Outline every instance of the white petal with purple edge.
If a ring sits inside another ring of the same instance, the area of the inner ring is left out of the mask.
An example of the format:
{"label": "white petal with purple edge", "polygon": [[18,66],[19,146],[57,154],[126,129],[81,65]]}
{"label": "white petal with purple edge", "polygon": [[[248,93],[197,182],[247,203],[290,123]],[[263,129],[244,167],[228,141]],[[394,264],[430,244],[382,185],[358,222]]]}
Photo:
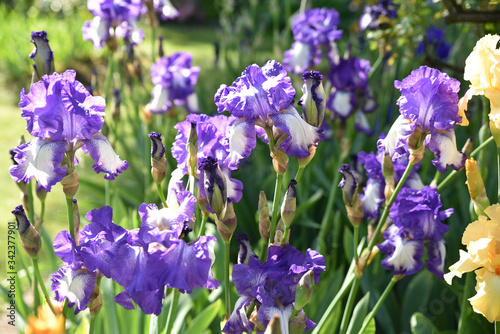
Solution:
{"label": "white petal with purple edge", "polygon": [[354,108],[353,97],[351,92],[337,90],[333,93],[331,105],[332,109],[342,118],[346,118],[350,116]]}
{"label": "white petal with purple edge", "polygon": [[230,152],[228,158],[227,156],[226,161],[229,160],[228,166],[232,169],[237,169],[239,161],[244,158],[248,158],[256,145],[256,137],[255,124],[252,122],[247,122],[242,118],[241,118],[234,121],[233,125],[230,130],[228,135],[229,139],[229,148]]}
{"label": "white petal with purple edge", "polygon": [[298,158],[304,158],[310,155],[309,147],[316,144],[323,139],[322,130],[310,125],[301,117],[296,109],[292,104],[287,109],[281,110],[279,114],[271,116],[275,127],[279,129],[284,133],[288,134],[289,136],[280,146],[288,156],[294,156]]}
{"label": "white petal with purple edge", "polygon": [[164,87],[161,85],[157,85],[153,88],[152,93],[152,99],[150,103],[150,108],[151,112],[155,113],[166,112],[170,109],[171,105],[171,101],[169,101],[169,98],[168,89]]}
{"label": "white petal with purple edge", "polygon": [[17,182],[24,181],[28,182],[31,178],[35,177],[40,187],[50,190],[51,187],[63,179],[66,173],[66,167],[57,167],[61,163],[66,150],[66,141],[59,141],[53,142],[49,139],[34,138],[31,142],[19,146],[15,148],[15,159],[19,164],[10,167],[10,173],[13,179]]}
{"label": "white petal with purple edge", "polygon": [[433,161],[433,163],[440,172],[445,172],[448,165],[452,165],[453,169],[457,170],[464,166],[465,161],[466,157],[463,153],[457,150],[456,139],[453,129],[448,131],[441,131],[437,130],[436,132],[431,134],[429,142],[429,149],[435,153],[435,158]]}
{"label": "white petal with purple edge", "polygon": [[112,180],[118,175],[128,168],[128,164],[126,160],[121,160],[119,156],[114,151],[106,137],[101,134],[95,134],[92,139],[83,141],[88,152],[94,160],[95,164],[92,166],[96,173],[106,172],[105,179]]}

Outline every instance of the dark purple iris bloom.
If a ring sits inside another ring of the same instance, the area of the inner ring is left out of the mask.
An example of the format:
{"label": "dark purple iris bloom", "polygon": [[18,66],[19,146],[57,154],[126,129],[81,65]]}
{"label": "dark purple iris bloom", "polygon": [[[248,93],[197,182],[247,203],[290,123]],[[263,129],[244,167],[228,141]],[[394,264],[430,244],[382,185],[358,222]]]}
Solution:
{"label": "dark purple iris bloom", "polygon": [[[384,157],[384,151],[382,147],[376,153],[372,152],[368,153],[364,152],[360,152],[357,156],[357,160],[358,164],[363,165],[367,179],[366,185],[363,189],[364,194],[360,194],[361,199],[364,207],[364,213],[367,218],[376,218],[380,216],[380,212],[382,208],[382,204],[386,201],[384,191],[386,184],[382,169],[382,165]],[[403,175],[409,160],[409,154],[407,151],[406,154],[392,159],[394,171],[394,181],[397,184]],[[419,190],[424,187],[420,177],[417,172],[419,167],[418,163],[412,170],[403,186]],[[386,135],[382,134],[380,140],[384,139]]]}
{"label": "dark purple iris bloom", "polygon": [[[195,124],[196,134],[197,132],[198,147],[197,158],[198,162],[209,157],[216,159],[223,174],[226,180],[227,192],[227,196],[234,202],[238,202],[242,196],[243,184],[238,180],[231,178],[231,171],[237,169],[240,160],[243,156],[240,153],[240,147],[235,148],[230,146],[230,139],[233,135],[236,118],[231,116],[229,117],[223,115],[212,117],[205,115],[192,114],[187,116],[187,120],[179,123],[175,127],[178,132],[172,147],[172,155],[177,160],[178,167],[172,174],[171,182],[178,182],[181,177],[188,174],[188,169],[189,157],[186,146],[191,128],[191,124]],[[246,149],[251,151],[255,146],[255,137],[253,137],[254,144],[250,148],[242,147],[244,153]],[[200,195],[206,197],[203,187],[199,187]],[[245,143],[251,142],[251,139],[243,139]],[[241,137],[234,143],[241,144]],[[202,179],[204,174],[197,170],[198,173]],[[237,133],[236,135],[245,133],[244,131],[241,133]],[[200,179],[201,185],[204,180]]]}
{"label": "dark purple iris bloom", "polygon": [[241,77],[237,78],[231,86],[221,85],[215,96],[215,102],[219,112],[228,111],[239,119],[233,123],[234,129],[229,142],[232,149],[244,158],[248,157],[255,145],[256,125],[271,130],[273,126],[289,136],[280,146],[287,155],[302,158],[309,156],[309,147],[316,144],[323,139],[322,131],[304,121],[292,103],[295,95],[295,91],[284,67],[278,62],[270,60],[261,68],[255,64],[248,67],[244,70]]}
{"label": "dark purple iris bloom", "polygon": [[443,277],[444,262],[446,250],[443,238],[444,233],[448,231],[449,227],[441,222],[453,214],[453,209],[439,211],[442,206],[437,189],[427,186],[419,190],[404,187],[399,194],[390,210],[390,218],[393,224],[384,233],[385,241],[377,246],[381,252],[389,256],[382,261],[382,266],[388,270],[394,270],[394,275],[411,275],[419,271],[423,266],[422,259],[426,242],[428,246],[426,265],[427,269],[441,278]]}
{"label": "dark purple iris bloom", "polygon": [[[214,260],[213,247],[216,241],[215,237],[202,236],[192,242],[188,243],[178,237],[189,231],[184,228],[194,213],[194,196],[188,192],[177,193],[178,207],[159,210],[154,204],[142,204],[139,209],[142,223],[140,228],[128,231],[112,222],[112,208],[106,207],[89,212],[85,217],[92,223],[83,227],[79,234],[80,241],[77,247],[67,231],[60,232],[54,242],[55,252],[71,269],[82,270],[95,273],[99,271],[103,275],[112,279],[124,287],[124,291],[113,298],[117,303],[128,309],[133,309],[132,298],[146,314],[160,314],[165,287],[173,287],[189,293],[194,289],[200,287],[215,289],[220,283],[214,280],[210,271]],[[60,289],[63,284],[62,276],[59,272],[53,275],[53,291],[60,290],[59,294],[63,298],[69,295]]]}
{"label": "dark purple iris bloom", "polygon": [[331,63],[331,71],[327,74],[332,86],[332,89],[327,102],[327,107],[334,112],[336,116],[346,119],[355,112],[355,126],[356,130],[361,131],[371,136],[372,131],[365,115],[367,113],[373,112],[378,106],[372,95],[371,89],[368,83],[368,75],[371,69],[369,61],[350,56],[348,51],[344,57],[336,60],[336,62]]}
{"label": "dark purple iris bloom", "polygon": [[304,13],[297,15],[292,23],[292,29],[294,40],[304,43],[307,43],[315,47],[325,46],[341,38],[342,34],[342,31],[337,29],[340,21],[339,18],[339,14],[334,8],[315,8],[313,9],[305,10]]}
{"label": "dark purple iris bloom", "polygon": [[192,67],[192,57],[190,53],[182,52],[178,52],[169,57],[163,57],[151,66],[151,75],[152,81],[155,86],[152,92],[153,99],[150,103],[150,110],[155,113],[167,112],[172,106],[189,105],[191,99],[196,98],[194,88],[197,82],[200,70],[198,66]]}
{"label": "dark purple iris bloom", "polygon": [[429,49],[429,53],[436,56],[438,58],[443,60],[447,58],[451,49],[451,45],[447,43],[444,35],[444,31],[438,28],[433,26],[428,29],[424,41],[420,42],[416,52],[419,55],[424,54],[426,47]]}
{"label": "dark purple iris bloom", "polygon": [[[257,308],[257,320],[264,328],[257,328],[258,331],[264,331],[272,317],[276,314],[280,315],[281,327],[288,329],[288,324],[294,308],[295,294],[297,285],[301,277],[311,269],[314,273],[315,283],[319,283],[320,272],[326,270],[324,258],[316,251],[308,249],[305,255],[292,246],[283,249],[277,246],[270,246],[266,263],[261,263],[256,256],[250,256],[248,264],[236,264],[233,268],[233,281],[240,297],[236,303],[234,310],[223,330],[224,333],[239,333],[252,331],[256,325],[247,318],[244,306],[249,306],[253,299]],[[305,331],[310,330],[316,325],[307,318]],[[289,332],[284,329],[284,333]]]}
{"label": "dark purple iris bloom", "polygon": [[389,21],[397,17],[398,4],[394,4],[392,0],[379,0],[379,3],[374,5],[369,6],[365,6],[363,13],[360,18],[359,23],[359,27],[361,31],[368,30],[377,30],[384,29],[388,25]]}
{"label": "dark purple iris bloom", "polygon": [[95,163],[93,167],[96,173],[103,172],[106,179],[112,180],[128,168],[128,163],[119,158],[105,137],[99,132],[104,121],[105,100],[101,97],[95,97],[90,94],[81,83],[75,80],[76,72],[71,69],[61,74],[55,73],[49,76],[43,76],[41,81],[32,84],[28,94],[22,89],[19,107],[22,111],[21,115],[27,122],[27,130],[35,137],[31,142],[21,145],[14,149],[16,154],[14,158],[18,164],[10,167],[10,173],[15,182],[28,181],[35,176],[40,187],[48,191],[66,175],[66,167],[59,167],[67,151],[74,151],[83,146],[83,150],[91,155]]}
{"label": "dark purple iris bloom", "polygon": [[91,40],[94,44],[94,49],[99,49],[105,45],[113,33],[118,37],[123,37],[127,36],[130,40],[137,44],[142,42],[144,35],[142,31],[136,27],[136,22],[143,10],[141,0],[88,0],[87,5],[88,9],[95,16],[93,20],[85,22],[82,28],[83,36],[83,40]]}
{"label": "dark purple iris bloom", "polygon": [[461,118],[458,114],[458,94],[460,82],[437,70],[425,66],[421,66],[402,81],[395,81],[395,87],[401,91],[401,96],[396,103],[400,106],[400,115],[391,128],[386,138],[380,144],[392,158],[407,150],[407,139],[412,135],[417,135],[425,138],[424,144],[435,154],[435,158],[432,162],[440,172],[445,172],[449,164],[456,170],[462,168],[466,158],[464,154],[457,150],[454,129],[455,124],[461,122]]}

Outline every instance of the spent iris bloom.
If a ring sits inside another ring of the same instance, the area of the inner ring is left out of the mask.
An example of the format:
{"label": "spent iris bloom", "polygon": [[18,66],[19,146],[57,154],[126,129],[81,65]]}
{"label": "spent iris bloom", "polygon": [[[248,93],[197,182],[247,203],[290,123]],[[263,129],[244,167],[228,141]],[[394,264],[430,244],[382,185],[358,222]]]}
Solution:
{"label": "spent iris bloom", "polygon": [[[255,255],[249,257],[248,264],[236,264],[233,268],[233,281],[240,297],[237,301],[234,310],[222,331],[226,333],[234,333],[251,332],[255,327],[258,332],[263,332],[275,314],[279,314],[282,333],[288,333],[289,322],[294,308],[295,294],[299,281],[309,270],[313,271],[315,285],[319,282],[321,272],[326,269],[324,258],[316,251],[309,249],[303,254],[292,246],[288,246],[284,249],[277,246],[270,246],[267,261],[262,264]],[[245,307],[250,305],[253,299],[257,309],[257,319],[249,319],[246,314]],[[310,330],[316,325],[307,318],[305,331]]]}
{"label": "spent iris bloom", "polygon": [[279,146],[286,155],[304,158],[310,155],[309,149],[323,139],[322,131],[318,128],[310,125],[304,120],[293,105],[293,99],[295,95],[295,91],[283,65],[276,61],[270,60],[262,68],[255,64],[248,66],[239,78],[237,78],[231,86],[221,85],[215,96],[215,102],[219,112],[228,111],[239,120],[234,122],[234,129],[228,141],[233,153],[247,159],[255,145],[257,131],[255,125],[266,129],[266,133],[280,132],[286,135]]}
{"label": "spent iris bloom", "polygon": [[490,106],[491,110],[489,116],[490,120],[497,129],[500,129],[500,51],[497,47],[500,37],[499,35],[492,35],[488,34],[480,39],[476,44],[473,50],[466,60],[464,75],[464,79],[470,81],[470,87],[460,102],[460,114],[462,117],[462,125],[468,125],[468,121],[465,116],[464,110],[467,110],[467,102],[475,95],[485,95],[490,101]]}
{"label": "spent iris bloom", "polygon": [[19,107],[22,111],[21,115],[27,122],[27,129],[34,138],[31,142],[19,146],[14,149],[15,154],[14,158],[18,164],[10,167],[10,173],[15,182],[28,181],[35,176],[39,187],[49,191],[53,185],[62,180],[67,172],[67,167],[77,161],[73,157],[76,150],[82,147],[85,153],[89,153],[95,163],[93,167],[96,173],[103,172],[106,179],[112,180],[128,168],[128,163],[120,159],[116,154],[105,136],[100,133],[104,120],[105,100],[101,97],[95,97],[90,94],[81,83],[75,80],[76,72],[71,69],[61,74],[55,73],[49,76],[43,76],[41,81],[32,84],[28,94],[22,89]]}
{"label": "spent iris bloom", "polygon": [[421,159],[423,155],[423,146],[427,147],[435,154],[435,158],[432,162],[439,171],[444,173],[449,164],[456,170],[462,168],[466,158],[464,154],[457,150],[454,126],[462,120],[458,112],[458,91],[461,83],[436,69],[425,66],[421,66],[402,81],[395,81],[395,87],[401,91],[401,96],[397,102],[400,108],[400,115],[391,128],[386,138],[379,143],[391,157],[398,156],[410,149],[411,155]]}
{"label": "spent iris bloom", "polygon": [[500,307],[498,300],[500,293],[500,254],[498,246],[500,239],[500,204],[495,204],[484,209],[485,215],[480,215],[478,219],[467,226],[462,238],[462,243],[467,247],[467,251],[460,250],[460,257],[458,261],[449,268],[450,272],[444,275],[445,281],[451,285],[454,277],[462,277],[463,273],[474,271],[476,275],[476,295],[468,299],[472,306],[474,311],[483,315],[489,322],[500,321]]}
{"label": "spent iris bloom", "polygon": [[371,135],[372,131],[365,114],[373,112],[378,106],[372,95],[371,89],[368,83],[368,75],[371,69],[369,61],[350,56],[350,51],[348,50],[343,58],[337,59],[331,64],[331,71],[327,74],[332,86],[327,103],[327,107],[334,112],[335,115],[345,120],[355,112],[355,130]]}
{"label": "spent iris bloom", "polygon": [[[83,39],[92,41],[95,49],[99,49],[114,37],[123,37],[127,36],[132,38],[136,43],[141,43],[144,35],[136,25],[136,22],[143,11],[141,0],[88,0],[87,7],[94,16],[93,20],[85,22],[82,28],[83,35]],[[110,47],[115,50],[115,44]]]}
{"label": "spent iris bloom", "polygon": [[438,192],[434,187],[426,186],[419,190],[406,187],[402,188],[390,210],[389,216],[392,224],[384,233],[385,241],[377,246],[381,252],[389,256],[382,261],[382,266],[388,270],[393,270],[395,275],[409,275],[414,274],[423,268],[422,258],[424,254],[425,243],[428,247],[427,252],[428,259],[426,261],[427,269],[441,278],[443,277],[444,262],[446,251],[443,235],[450,228],[442,222],[453,213],[453,209],[439,211],[442,206]]}
{"label": "spent iris bloom", "polygon": [[163,113],[168,111],[174,106],[186,105],[189,111],[199,111],[189,107],[192,98],[196,99],[195,92],[193,88],[197,82],[200,70],[198,66],[192,67],[192,57],[190,53],[182,52],[178,52],[169,57],[163,57],[151,66],[151,76],[154,87],[152,93],[152,100],[149,105],[151,112],[156,113]]}

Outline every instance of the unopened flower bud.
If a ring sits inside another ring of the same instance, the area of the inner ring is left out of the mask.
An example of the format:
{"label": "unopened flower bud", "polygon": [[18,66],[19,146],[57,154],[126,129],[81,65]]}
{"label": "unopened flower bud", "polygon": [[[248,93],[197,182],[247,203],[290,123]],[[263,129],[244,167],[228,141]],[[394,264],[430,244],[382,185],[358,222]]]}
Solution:
{"label": "unopened flower bud", "polygon": [[393,163],[391,158],[389,154],[384,154],[384,157],[382,163],[382,170],[385,180],[386,185],[384,190],[384,194],[387,201],[390,199],[395,188],[394,169]]}
{"label": "unopened flower bud", "polygon": [[473,148],[473,138],[471,137],[469,137],[466,141],[461,151],[462,152],[468,157],[471,153]]}
{"label": "unopened flower bud", "polygon": [[300,311],[302,309],[308,304],[312,297],[315,282],[314,279],[314,271],[310,270],[301,277],[297,286],[295,296],[295,300],[294,307],[296,311]]}
{"label": "unopened flower bud", "polygon": [[100,288],[100,280],[102,276],[103,275],[98,272],[99,274],[97,275],[96,282],[94,289],[91,295],[90,296],[91,301],[87,304],[88,309],[89,307],[90,314],[92,318],[95,318],[100,311],[102,307],[102,294]]}
{"label": "unopened flower bud", "polygon": [[252,256],[256,256],[252,249],[250,244],[250,240],[247,233],[244,233],[237,235],[237,240],[240,245],[238,255],[237,263],[239,264],[243,264],[248,265],[249,258]]}
{"label": "unopened flower bud", "polygon": [[408,137],[407,142],[409,150],[410,155],[409,159],[411,164],[416,164],[422,160],[425,152],[425,148],[424,141],[426,136],[421,127],[417,127],[413,133]]}
{"label": "unopened flower bud", "polygon": [[305,168],[310,162],[314,157],[316,152],[317,147],[315,145],[311,145],[309,148],[309,153],[310,153],[307,157],[303,158],[298,158],[299,167],[301,168]]}
{"label": "unopened flower bud", "polygon": [[296,210],[296,188],[297,182],[295,179],[291,179],[289,185],[285,194],[283,202],[281,208],[281,218],[285,226],[289,228],[295,216]]}
{"label": "unopened flower bud", "polygon": [[267,327],[265,331],[265,334],[281,334],[282,332],[281,330],[280,317],[278,314],[274,314],[270,321],[269,322]]}
{"label": "unopened flower bud", "polygon": [[474,208],[477,215],[485,215],[483,210],[490,206],[490,202],[487,196],[486,191],[483,180],[476,162],[473,158],[466,160],[465,164],[467,181],[466,182],[472,200],[474,204]]}
{"label": "unopened flower bud", "polygon": [[212,157],[209,157],[199,162],[199,170],[202,171],[204,183],[203,185],[210,207],[219,219],[223,218],[228,201],[227,194],[227,190],[225,176],[223,175],[216,159]]}
{"label": "unopened flower bud", "polygon": [[151,140],[151,163],[152,167],[151,171],[154,182],[157,184],[161,183],[165,177],[167,165],[165,154],[165,148],[162,142],[161,135],[160,133],[151,132],[148,136]]}
{"label": "unopened flower bud", "polygon": [[63,192],[65,193],[66,197],[67,198],[72,199],[76,193],[79,187],[79,177],[77,172],[73,170],[73,172],[65,176],[61,181],[61,183],[63,187]]}
{"label": "unopened flower bud", "polygon": [[259,231],[261,236],[265,243],[269,242],[270,224],[270,220],[269,209],[267,199],[264,191],[262,189],[259,196],[258,210],[259,218]]}
{"label": "unopened flower bud", "polygon": [[283,150],[278,147],[278,145],[276,145],[273,149],[271,153],[271,156],[273,160],[273,166],[277,174],[284,174],[286,171],[289,158],[283,151]]}
{"label": "unopened flower bud", "polygon": [[278,223],[276,228],[274,241],[274,245],[282,247],[289,244],[289,241],[290,233],[287,234],[286,240],[282,239],[284,238],[285,224],[284,224],[282,219],[280,219]]}
{"label": "unopened flower bud", "polygon": [[342,187],[343,194],[343,198],[348,216],[349,219],[353,226],[359,226],[363,218],[364,214],[364,208],[362,202],[358,193],[358,183],[356,179],[355,171],[351,169],[351,166],[344,164],[338,171],[342,174],[343,178],[341,182],[339,183],[339,187]]}
{"label": "unopened flower bud", "polygon": [[12,212],[16,219],[17,223],[17,227],[23,248],[25,249],[32,258],[36,258],[40,249],[42,245],[40,237],[34,226],[30,222],[25,213],[24,209],[22,205],[15,208]]}
{"label": "unopened flower bud", "polygon": [[320,127],[323,121],[325,110],[326,101],[325,98],[325,92],[322,83],[323,77],[318,71],[306,71],[303,75],[304,83],[302,87],[303,96],[298,103],[302,108],[302,114],[305,121],[315,127]]}
{"label": "unopened flower bud", "polygon": [[198,140],[197,136],[196,123],[191,122],[191,125],[186,145],[186,149],[188,154],[188,172],[190,176],[197,176],[198,152]]}
{"label": "unopened flower bud", "polygon": [[224,242],[228,242],[230,241],[235,230],[237,225],[237,218],[234,209],[233,204],[229,199],[223,216],[219,218],[219,216],[215,216],[215,222],[219,233],[221,237]]}
{"label": "unopened flower bud", "polygon": [[54,66],[53,53],[49,45],[49,41],[47,38],[47,33],[44,31],[40,31],[38,32],[32,32],[31,37],[31,42],[35,44],[35,48],[34,49],[29,56],[31,58],[35,61],[36,66],[34,68],[33,78],[39,81],[43,75],[48,75],[53,74],[54,70]]}
{"label": "unopened flower bud", "polygon": [[36,194],[38,198],[41,202],[45,201],[47,193],[47,190],[44,188],[39,186],[38,182],[37,181]]}

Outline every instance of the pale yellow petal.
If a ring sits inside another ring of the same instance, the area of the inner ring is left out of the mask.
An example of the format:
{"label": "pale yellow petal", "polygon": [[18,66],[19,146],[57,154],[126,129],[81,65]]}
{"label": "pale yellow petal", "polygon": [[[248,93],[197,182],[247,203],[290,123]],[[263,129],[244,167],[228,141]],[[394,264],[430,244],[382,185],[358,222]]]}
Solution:
{"label": "pale yellow petal", "polygon": [[483,238],[476,241],[470,241],[468,248],[468,252],[473,262],[479,266],[479,267],[483,266],[489,270],[494,271],[494,267],[491,265],[489,257],[491,246],[494,246],[495,242],[494,240],[487,238]]}
{"label": "pale yellow petal", "polygon": [[479,40],[471,53],[466,60],[466,63],[464,71],[464,79],[471,82],[471,86],[478,90],[485,89],[491,87],[495,87],[492,81],[493,77],[492,68],[496,62],[497,55],[495,51],[497,43],[500,39],[500,36],[496,35],[487,35]]}
{"label": "pale yellow petal", "polygon": [[[479,216],[478,220],[471,223],[467,226],[462,238],[462,243],[468,247],[470,242],[479,240],[480,239],[488,237],[488,221],[487,217],[483,216]],[[491,206],[487,208],[485,210],[486,213]]]}
{"label": "pale yellow petal", "polygon": [[500,276],[497,275],[483,268],[476,271],[476,277],[477,281],[476,288],[477,294],[469,299],[470,302],[475,312],[479,313],[486,317],[488,321],[492,322],[495,321],[500,321]]}
{"label": "pale yellow petal", "polygon": [[472,259],[468,253],[462,250],[459,251],[460,259],[456,263],[449,267],[450,272],[445,274],[444,278],[447,283],[451,285],[452,280],[455,276],[461,278],[463,273],[472,271],[480,267],[472,261]]}

